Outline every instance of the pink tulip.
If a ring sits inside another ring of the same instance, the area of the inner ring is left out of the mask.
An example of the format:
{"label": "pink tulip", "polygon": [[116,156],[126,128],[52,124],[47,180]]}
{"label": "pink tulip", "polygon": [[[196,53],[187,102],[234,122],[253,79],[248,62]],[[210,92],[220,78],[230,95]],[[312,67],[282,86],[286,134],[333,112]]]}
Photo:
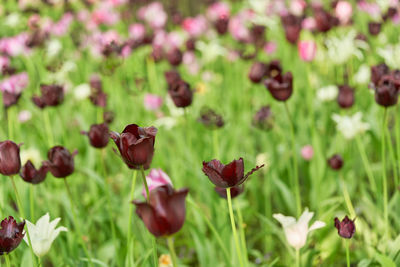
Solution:
{"label": "pink tulip", "polygon": [[317,49],[316,43],[313,41],[299,41],[298,44],[298,49],[300,57],[303,61],[309,62],[313,60],[315,57]]}
{"label": "pink tulip", "polygon": [[302,28],[306,30],[312,31],[316,29],[316,22],[314,18],[312,17],[309,17],[305,18],[302,22]]}
{"label": "pink tulip", "polygon": [[339,1],[336,6],[335,11],[336,16],[339,20],[342,25],[348,24],[352,16],[353,11],[352,6],[349,2],[345,1]]}
{"label": "pink tulip", "polygon": [[220,18],[228,18],[230,15],[230,8],[228,4],[224,2],[216,2],[210,6],[207,10],[207,16],[210,20],[215,22],[217,20]]}
{"label": "pink tulip", "polygon": [[297,16],[301,16],[303,14],[305,7],[306,9],[307,3],[303,0],[292,0],[290,3],[290,7],[289,9],[292,14]]}
{"label": "pink tulip", "polygon": [[[154,189],[160,186],[162,186],[168,184],[172,185],[172,182],[169,176],[164,172],[160,169],[151,169],[151,170],[148,176],[146,176],[146,179],[149,191],[150,192]],[[142,195],[146,198],[147,198],[147,194],[145,188],[143,188],[142,193]]]}
{"label": "pink tulip", "polygon": [[254,11],[250,10],[243,10],[230,19],[228,29],[229,27],[229,31],[233,37],[234,38],[239,41],[244,42],[250,42],[251,38],[250,30],[247,27],[251,20],[254,16]]}
{"label": "pink tulip", "polygon": [[18,121],[22,123],[29,121],[32,117],[32,115],[30,111],[28,110],[23,110],[18,113]]}
{"label": "pink tulip", "polygon": [[144,25],[139,23],[136,23],[129,26],[129,36],[135,41],[141,42],[144,38],[146,33],[146,30]]}
{"label": "pink tulip", "polygon": [[273,54],[273,52],[274,54],[277,48],[277,46],[276,42],[270,41],[271,42],[267,42],[264,46],[264,52],[269,55]]}
{"label": "pink tulip", "polygon": [[195,52],[188,51],[183,54],[183,63],[186,67],[189,73],[193,75],[197,74],[199,72],[200,68],[199,64],[194,53]]}
{"label": "pink tulip", "polygon": [[13,93],[14,94],[18,94],[22,92],[25,89],[29,82],[29,77],[27,73],[26,72],[22,72],[11,76],[6,79],[2,80],[0,83],[0,91],[5,92]]}
{"label": "pink tulip", "polygon": [[56,36],[62,36],[66,34],[71,24],[74,19],[72,14],[70,13],[65,13],[61,19],[60,20],[60,21],[52,25],[51,29],[51,33],[55,35]]}
{"label": "pink tulip", "polygon": [[199,15],[193,18],[187,18],[182,22],[182,26],[185,31],[192,37],[197,37],[203,34],[207,29],[207,22],[205,18],[203,16]]}
{"label": "pink tulip", "polygon": [[308,145],[304,146],[301,150],[301,155],[303,158],[304,159],[308,161],[312,159],[314,153],[313,148],[311,145]]}
{"label": "pink tulip", "polygon": [[159,109],[162,105],[163,104],[163,100],[160,96],[152,94],[146,94],[144,98],[144,107],[148,110],[155,110]]}
{"label": "pink tulip", "polygon": [[26,54],[30,50],[26,47],[26,43],[29,37],[29,33],[24,32],[12,37],[5,37],[1,39],[0,40],[0,52],[13,57],[14,56],[20,55],[22,54]]}
{"label": "pink tulip", "polygon": [[8,57],[4,56],[1,56],[0,54],[0,73],[4,68],[8,68],[10,65],[10,61]]}
{"label": "pink tulip", "polygon": [[357,3],[357,5],[358,9],[369,14],[370,16],[374,17],[378,17],[380,14],[381,13],[379,5],[375,3],[371,2],[367,2],[364,0],[362,0]]}
{"label": "pink tulip", "polygon": [[103,24],[109,26],[113,25],[118,22],[119,18],[119,16],[109,5],[105,4],[104,4],[94,11],[93,12],[91,18],[92,22],[93,22],[97,25]]}
{"label": "pink tulip", "polygon": [[165,12],[162,4],[158,2],[153,2],[146,6],[140,8],[137,13],[138,18],[144,21],[151,27],[154,29],[159,29],[164,27],[167,21],[167,13]]}

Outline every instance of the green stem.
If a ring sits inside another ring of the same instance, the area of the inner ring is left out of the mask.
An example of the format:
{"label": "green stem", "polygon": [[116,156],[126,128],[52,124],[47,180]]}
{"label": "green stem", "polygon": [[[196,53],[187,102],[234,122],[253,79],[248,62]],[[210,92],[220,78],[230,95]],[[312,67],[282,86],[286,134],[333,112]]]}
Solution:
{"label": "green stem", "polygon": [[299,217],[301,214],[301,201],[300,192],[299,179],[298,172],[297,159],[296,146],[294,130],[294,126],[289,110],[287,103],[288,102],[284,102],[285,109],[290,122],[291,134],[292,143],[293,163],[293,168],[294,172],[292,180],[293,181],[294,189],[293,188],[296,201],[297,216]]}
{"label": "green stem", "polygon": [[43,111],[43,118],[45,126],[46,133],[47,135],[48,143],[49,147],[52,147],[54,144],[54,138],[50,122],[49,113],[48,109],[44,108]]}
{"label": "green stem", "polygon": [[177,258],[174,246],[173,238],[172,237],[168,237],[167,240],[168,245],[171,255],[173,266],[173,267],[177,267],[178,266],[177,263]]}
{"label": "green stem", "polygon": [[[150,194],[146,178],[143,165],[142,167],[141,165],[141,171],[144,187],[145,185],[145,188],[147,196],[147,201],[149,204],[150,200]],[[158,259],[157,254],[157,247],[155,237],[151,235],[153,251],[153,256],[154,266],[157,266]]]}
{"label": "green stem", "polygon": [[300,249],[296,249],[296,267],[300,267],[301,266],[300,255]]}
{"label": "green stem", "polygon": [[244,228],[243,216],[242,215],[241,210],[240,208],[236,208],[238,217],[239,228],[239,232],[241,244],[241,249],[243,250],[243,254],[244,264],[246,267],[248,264],[248,254],[246,242],[246,238]]}
{"label": "green stem", "polygon": [[351,200],[350,196],[348,192],[347,187],[344,180],[342,176],[342,174],[340,174],[340,180],[342,189],[345,202],[348,210],[352,218],[355,218],[356,216],[356,214],[353,206]]}
{"label": "green stem", "polygon": [[[14,180],[13,176],[10,176],[10,177],[15,194],[17,202],[19,213],[21,218],[25,220],[26,219],[22,204],[17,188]],[[37,265],[37,263],[35,259],[35,254],[34,254],[30,236],[28,228],[26,228],[26,232],[28,239],[28,243],[30,248],[32,260],[32,261],[36,267]]]}
{"label": "green stem", "polygon": [[34,185],[32,184],[30,185],[29,186],[30,203],[30,216],[32,221],[35,221],[34,216],[35,216],[34,213],[35,213],[34,210]]}
{"label": "green stem", "polygon": [[41,259],[42,258],[38,257],[38,266],[41,267],[42,267],[42,264]]}
{"label": "green stem", "polygon": [[386,133],[386,139],[388,144],[387,146],[389,149],[390,162],[391,162],[393,169],[393,178],[394,176],[393,183],[397,185],[399,179],[396,160],[395,156],[394,145],[388,128],[386,127],[385,131]]}
{"label": "green stem", "polygon": [[387,116],[387,108],[385,108],[384,111],[382,126],[381,139],[381,144],[382,164],[382,172],[383,192],[383,206],[384,218],[385,226],[384,235],[387,239],[388,237],[388,232],[389,234],[388,227],[389,229],[388,210],[388,193],[387,184],[386,169],[386,165],[385,144],[385,131]]}
{"label": "green stem", "polygon": [[6,252],[6,254],[4,254],[6,265],[7,267],[11,267],[10,258],[9,260],[9,256]]}
{"label": "green stem", "polygon": [[218,137],[218,133],[216,129],[215,129],[211,132],[213,132],[213,143],[214,153],[214,157],[217,159],[219,159],[219,146]]}
{"label": "green stem", "polygon": [[[400,164],[399,162],[400,160],[400,121],[398,117],[398,113],[399,113],[398,111],[395,117],[395,124],[396,122],[395,132],[396,144],[397,160],[398,164]],[[399,172],[400,170],[400,165],[394,167],[397,168]],[[398,182],[400,181],[396,181],[396,184],[400,183]],[[396,108],[399,109],[399,108],[398,104]]]}
{"label": "green stem", "polygon": [[8,137],[11,141],[14,137],[13,132],[13,119],[11,108],[7,108],[7,115],[8,131]]}
{"label": "green stem", "polygon": [[345,240],[346,246],[346,257],[347,267],[350,267],[350,253],[349,248],[350,240],[348,239]]}
{"label": "green stem", "polygon": [[69,186],[66,178],[64,178],[64,183],[66,188],[70,203],[70,207],[73,218],[74,223],[77,233],[79,237],[80,242],[85,254],[88,259],[90,267],[91,266],[93,266],[92,260],[88,250],[85,243],[84,242],[83,237],[81,233],[80,225],[78,222],[76,214],[74,208],[75,206],[73,200],[72,193]]}
{"label": "green stem", "polygon": [[226,188],[227,196],[228,206],[230,217],[232,230],[236,248],[237,253],[240,265],[241,267],[245,266],[243,264],[243,260],[238,237],[236,228],[235,221],[233,213],[232,205],[230,188]]}
{"label": "green stem", "polygon": [[359,150],[361,157],[367,176],[369,180],[370,185],[372,192],[376,193],[377,189],[377,187],[375,179],[366,153],[365,148],[359,137],[360,136],[356,136],[356,140],[357,146]]}
{"label": "green stem", "polygon": [[[132,241],[133,238],[131,229],[132,227],[132,218],[133,210],[133,206],[131,203],[129,210],[128,228],[127,235],[127,242],[128,244],[127,249],[126,262],[128,259],[132,259],[130,258],[130,254],[133,258],[134,254],[135,253],[130,253],[130,249]],[[130,195],[130,200],[133,200],[137,176],[138,172],[136,171],[134,171],[132,181]],[[134,259],[131,260],[134,262]]]}

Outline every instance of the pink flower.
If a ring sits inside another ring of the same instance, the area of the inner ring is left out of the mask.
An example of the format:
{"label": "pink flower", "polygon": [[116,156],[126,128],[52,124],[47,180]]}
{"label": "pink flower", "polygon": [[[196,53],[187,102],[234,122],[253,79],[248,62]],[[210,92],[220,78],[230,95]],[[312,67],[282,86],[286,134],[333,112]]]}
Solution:
{"label": "pink flower", "polygon": [[207,16],[210,20],[215,22],[217,20],[220,18],[228,18],[230,15],[230,8],[228,4],[224,2],[216,2],[210,6],[207,10]]}
{"label": "pink flower", "polygon": [[247,26],[250,22],[251,18],[254,16],[254,12],[250,10],[244,10],[240,12],[235,16],[230,19],[228,29],[229,27],[229,31],[233,37],[234,38],[239,41],[244,42],[250,42],[251,38],[250,32]]}
{"label": "pink flower", "polygon": [[304,10],[307,5],[307,3],[303,0],[294,0],[290,2],[290,7],[289,9],[292,14],[297,16],[301,16],[303,14]]}
{"label": "pink flower", "polygon": [[10,65],[10,61],[8,57],[4,56],[1,56],[0,54],[0,73],[4,68],[8,68]]}
{"label": "pink flower", "polygon": [[159,109],[162,105],[163,104],[163,100],[160,96],[152,94],[146,94],[144,98],[144,107],[148,110],[155,110]]}
{"label": "pink flower", "polygon": [[32,29],[36,29],[38,27],[41,17],[40,19],[40,15],[36,14],[34,14],[30,16],[28,20],[28,24],[27,22],[29,28]]}
{"label": "pink flower", "polygon": [[128,45],[126,45],[122,47],[121,51],[121,55],[123,58],[127,58],[132,52],[132,50],[130,46]]}
{"label": "pink flower", "polygon": [[69,28],[69,27],[73,20],[74,19],[72,14],[71,13],[67,13],[63,15],[63,16],[60,20],[60,21],[54,24],[53,25],[51,28],[51,33],[57,36],[62,36],[66,34]]}
{"label": "pink flower", "polygon": [[200,67],[198,63],[195,55],[194,52],[188,51],[184,53],[183,58],[183,62],[185,66],[186,66],[189,73],[193,75],[197,74],[199,71]]}
{"label": "pink flower", "polygon": [[308,161],[312,159],[314,153],[313,148],[311,145],[308,145],[304,146],[301,150],[301,155],[303,158],[304,159]]}
{"label": "pink flower", "polygon": [[205,18],[202,16],[200,15],[193,18],[187,18],[182,22],[182,26],[185,31],[192,37],[197,37],[203,34],[207,29],[207,22]]}
{"label": "pink flower", "polygon": [[349,22],[353,12],[352,7],[352,6],[349,2],[345,1],[339,1],[336,6],[335,10],[335,14],[338,19],[339,19],[340,23],[344,25],[348,23]]}
{"label": "pink flower", "polygon": [[[146,180],[148,185],[149,192],[158,187],[161,186],[168,184],[172,185],[172,182],[169,176],[164,172],[160,169],[151,169],[151,170],[148,176],[146,176]],[[143,188],[142,193],[142,195],[146,198],[147,198],[147,194],[145,188]]]}
{"label": "pink flower", "polygon": [[298,44],[298,49],[300,57],[303,61],[307,61],[308,62],[312,61],[315,57],[317,49],[317,46],[315,42],[313,41],[299,41]]}
{"label": "pink flower", "polygon": [[392,19],[393,24],[397,25],[400,24],[400,15],[397,13]]}
{"label": "pink flower", "polygon": [[92,12],[91,20],[97,25],[103,24],[106,25],[110,26],[115,24],[119,19],[118,13],[117,13],[108,5],[104,5]]}
{"label": "pink flower", "polygon": [[367,2],[364,0],[362,0],[357,3],[358,9],[369,14],[370,16],[375,17],[379,17],[380,13],[380,8],[378,4],[371,2]]}
{"label": "pink flower", "polygon": [[264,52],[268,54],[269,55],[273,54],[273,52],[274,54],[277,48],[277,46],[276,42],[270,41],[271,42],[267,42],[264,46]]}
{"label": "pink flower", "polygon": [[31,119],[32,115],[30,111],[28,110],[23,110],[19,112],[18,117],[19,122],[23,123],[29,121]]}
{"label": "pink flower", "polygon": [[316,29],[316,22],[314,18],[312,17],[309,17],[305,18],[302,22],[302,28],[306,30],[312,31]]}
{"label": "pink flower", "polygon": [[146,6],[140,8],[137,13],[138,18],[145,21],[148,24],[154,29],[159,29],[164,27],[167,21],[167,15],[163,8],[162,4],[158,2],[153,2]]}
{"label": "pink flower", "polygon": [[29,33],[24,32],[12,37],[7,37],[0,39],[0,52],[4,53],[10,56],[15,56],[23,54],[28,52],[29,50],[25,45],[29,37]]}
{"label": "pink flower", "polygon": [[172,48],[177,48],[181,47],[184,41],[183,36],[177,32],[173,31],[167,35],[167,43],[163,43],[165,44],[167,49]]}
{"label": "pink flower", "polygon": [[136,23],[129,26],[129,36],[135,41],[141,42],[144,38],[146,33],[146,30],[144,25],[140,23]]}
{"label": "pink flower", "polygon": [[29,77],[27,73],[26,72],[22,72],[11,76],[9,78],[5,79],[0,82],[0,91],[5,92],[13,93],[14,94],[18,94],[22,92],[25,89],[29,82]]}

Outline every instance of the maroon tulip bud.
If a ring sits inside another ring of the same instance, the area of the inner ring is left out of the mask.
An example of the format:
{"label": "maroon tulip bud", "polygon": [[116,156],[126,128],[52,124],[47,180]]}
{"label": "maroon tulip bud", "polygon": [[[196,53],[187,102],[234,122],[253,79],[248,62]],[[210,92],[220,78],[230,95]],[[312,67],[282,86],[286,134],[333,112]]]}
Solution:
{"label": "maroon tulip bud", "polygon": [[274,78],[282,75],[282,68],[279,60],[273,60],[268,64],[267,69],[266,76],[269,78]]}
{"label": "maroon tulip bud", "polygon": [[4,175],[9,176],[14,175],[19,173],[21,166],[20,155],[20,151],[19,146],[12,141],[8,140],[5,141],[1,142],[0,143],[0,173]]}
{"label": "maroon tulip bud", "polygon": [[44,162],[43,165],[49,168],[50,172],[52,173],[54,177],[60,178],[64,178],[72,174],[74,170],[74,157],[77,153],[77,151],[76,151],[72,154],[65,148],[61,146],[55,146],[49,150],[48,153],[48,158],[49,160]]}
{"label": "maroon tulip bud", "polygon": [[399,92],[393,79],[391,75],[386,75],[381,78],[381,79],[377,87],[375,87],[375,99],[378,104],[385,107],[396,105],[398,98],[398,94]]}
{"label": "maroon tulip bud", "polygon": [[97,90],[101,91],[102,89],[102,82],[99,76],[97,75],[92,75],[90,79],[90,87]]}
{"label": "maroon tulip bud", "polygon": [[151,56],[155,62],[158,62],[162,60],[164,56],[164,52],[162,47],[160,46],[153,46],[153,50],[152,51]]}
{"label": "maroon tulip bud", "polygon": [[117,43],[114,41],[113,41],[109,43],[104,45],[101,52],[105,57],[109,57],[113,55],[117,55],[120,54],[121,50],[122,50],[122,46]]}
{"label": "maroon tulip bud", "polygon": [[149,198],[149,202],[142,202],[132,201],[136,206],[136,213],[142,220],[148,230],[156,237],[164,236],[165,237],[169,236],[179,231],[182,227],[184,223],[186,214],[185,199],[189,190],[185,188],[175,192],[171,185],[167,184],[162,186],[157,187],[150,192]]}
{"label": "maroon tulip bud", "polygon": [[244,166],[243,159],[241,158],[238,160],[234,160],[227,165],[222,164],[220,161],[215,159],[209,162],[203,161],[203,166],[202,171],[207,175],[211,182],[215,184],[217,187],[224,188],[228,188],[238,186],[245,182],[250,175],[264,166],[265,165],[257,166],[245,175],[244,172]]}
{"label": "maroon tulip bud", "polygon": [[91,93],[89,97],[90,101],[95,105],[101,107],[106,107],[107,103],[107,94],[105,93],[104,92],[102,88],[102,83],[99,77],[94,75],[94,76],[91,77],[90,82],[91,89]]}
{"label": "maroon tulip bud", "polygon": [[192,38],[191,38],[187,40],[186,43],[186,49],[189,51],[194,51],[196,47],[196,40]]}
{"label": "maroon tulip bud", "polygon": [[387,11],[382,17],[384,21],[386,21],[390,18],[391,18],[395,17],[398,13],[397,9],[393,7],[389,7]]}
{"label": "maroon tulip bud", "polygon": [[111,124],[114,120],[115,116],[114,112],[110,111],[105,111],[103,114],[103,119],[106,124]]}
{"label": "maroon tulip bud", "polygon": [[326,32],[330,30],[333,27],[338,25],[339,23],[338,19],[333,16],[322,8],[323,7],[319,7],[314,9],[314,17],[316,22],[316,26],[319,32]]}
{"label": "maroon tulip bud", "polygon": [[217,114],[214,110],[207,108],[208,109],[203,109],[201,112],[200,118],[197,120],[206,126],[207,127],[213,129],[220,128],[224,126],[224,121],[221,115]]}
{"label": "maroon tulip bud", "polygon": [[228,31],[229,19],[229,17],[223,16],[217,19],[214,24],[216,31],[217,29],[218,34],[223,35]]}
{"label": "maroon tulip bud", "polygon": [[109,129],[106,123],[101,123],[103,124],[95,124],[91,126],[89,132],[84,132],[83,130],[82,134],[84,134],[88,136],[91,145],[96,148],[102,148],[106,147],[109,141],[110,136],[109,131]]}
{"label": "maroon tulip bud", "polygon": [[24,181],[25,181],[32,184],[38,184],[42,182],[43,182],[46,177],[48,171],[47,167],[42,165],[38,171],[29,159],[21,170],[20,175]]}
{"label": "maroon tulip bud", "polygon": [[3,94],[3,103],[5,108],[8,108],[12,106],[13,105],[17,104],[18,101],[21,95],[21,93],[13,93],[6,91],[4,91]]}
{"label": "maroon tulip bud", "polygon": [[337,100],[338,103],[341,108],[349,108],[353,106],[354,102],[354,89],[347,85],[343,85],[339,86],[339,91],[338,95]]}
{"label": "maroon tulip bud", "polygon": [[42,108],[46,106],[56,106],[62,103],[64,98],[64,91],[62,86],[56,85],[42,85],[40,86],[41,94],[42,94],[40,98],[36,96],[35,95],[32,99],[35,105],[36,105],[41,108]]}
{"label": "maroon tulip bud", "polygon": [[173,70],[169,70],[171,71],[166,71],[164,74],[166,81],[169,87],[173,85],[175,83],[181,80],[181,76],[180,75],[177,71]]}
{"label": "maroon tulip bud", "polygon": [[142,166],[145,170],[149,168],[153,158],[154,150],[155,137],[157,133],[157,129],[154,127],[146,127],[142,128],[135,124],[127,125],[121,134],[115,132],[111,132],[110,136],[114,141],[117,146],[121,156],[123,160],[129,168],[134,169],[140,169]]}
{"label": "maroon tulip bud", "polygon": [[350,220],[347,215],[346,215],[344,219],[341,221],[336,217],[334,220],[334,226],[338,229],[338,233],[341,237],[349,239],[352,238],[355,233],[356,230],[355,223],[354,224],[355,218],[354,220]]}
{"label": "maroon tulip bud", "polygon": [[285,36],[288,41],[292,44],[296,44],[299,38],[302,27],[301,26],[301,18],[297,17],[296,16],[292,14],[287,14],[289,15],[282,16],[281,19],[285,32]]}
{"label": "maroon tulip bud", "polygon": [[167,54],[167,59],[169,63],[173,66],[177,66],[181,64],[183,57],[183,55],[181,51],[177,48],[173,48],[169,50]]}
{"label": "maroon tulip bud", "polygon": [[369,22],[368,25],[368,29],[370,34],[374,36],[378,35],[380,33],[381,29],[381,23],[377,22]]}
{"label": "maroon tulip bud", "polygon": [[256,48],[262,48],[265,43],[265,26],[259,25],[254,25],[251,29],[251,40],[253,44],[254,44]]}
{"label": "maroon tulip bud", "polygon": [[183,108],[188,106],[192,103],[193,97],[193,92],[190,88],[189,84],[182,80],[179,81],[174,83],[169,87],[168,92],[174,103],[176,107],[180,107]]}
{"label": "maroon tulip bud", "polygon": [[[244,189],[244,185],[242,184],[243,185],[232,187],[231,186],[230,191],[231,197],[232,199],[238,196],[242,193],[243,193]],[[226,199],[227,197],[227,195],[226,188],[215,187],[215,190],[221,197]]]}
{"label": "maroon tulip bud", "polygon": [[261,62],[254,62],[251,67],[248,75],[249,79],[254,83],[260,83],[266,74],[268,69],[267,65]]}
{"label": "maroon tulip bud", "polygon": [[329,158],[328,161],[328,165],[334,170],[340,170],[342,168],[343,164],[343,160],[341,156],[337,154],[336,154]]}
{"label": "maroon tulip bud", "polygon": [[293,89],[292,82],[293,78],[291,72],[287,72],[282,76],[279,75],[274,78],[267,79],[264,84],[268,89],[271,94],[276,100],[281,101],[286,101],[292,95]]}
{"label": "maroon tulip bud", "polygon": [[379,82],[384,75],[389,74],[389,68],[385,63],[381,63],[381,64],[374,66],[371,67],[371,80],[372,82],[375,86],[379,84]]}
{"label": "maroon tulip bud", "polygon": [[41,97],[37,96],[33,96],[32,98],[32,102],[38,107],[41,109],[42,109],[46,106],[44,102]]}
{"label": "maroon tulip bud", "polygon": [[253,117],[253,121],[252,122],[254,126],[263,130],[268,130],[272,129],[273,125],[273,118],[270,106],[262,106]]}
{"label": "maroon tulip bud", "polygon": [[3,255],[5,253],[9,253],[18,247],[24,236],[23,230],[25,225],[25,221],[22,222],[17,224],[15,220],[12,216],[8,216],[10,217],[4,219],[1,223],[0,236],[0,255]]}

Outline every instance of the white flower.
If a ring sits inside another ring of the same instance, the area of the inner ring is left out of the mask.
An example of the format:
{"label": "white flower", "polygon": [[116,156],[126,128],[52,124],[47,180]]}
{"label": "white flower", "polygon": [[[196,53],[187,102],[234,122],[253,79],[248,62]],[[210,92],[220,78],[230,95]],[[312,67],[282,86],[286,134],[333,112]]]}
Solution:
{"label": "white flower", "polygon": [[360,66],[356,74],[355,74],[353,78],[356,83],[359,84],[368,84],[368,83],[370,80],[370,67],[366,65],[361,65],[363,66]]}
{"label": "white flower", "polygon": [[10,13],[5,19],[5,20],[4,24],[8,26],[13,28],[19,25],[21,21],[21,17],[19,13]]}
{"label": "white flower", "polygon": [[335,99],[337,97],[338,93],[338,87],[334,85],[330,85],[319,89],[317,92],[317,99],[323,102],[331,101]]}
{"label": "white flower", "polygon": [[61,51],[62,49],[62,45],[60,41],[56,39],[52,39],[54,40],[50,40],[47,45],[47,57],[51,59],[58,55]]}
{"label": "white flower", "polygon": [[[61,231],[68,231],[66,227],[61,227],[55,228],[58,223],[62,218],[57,218],[50,222],[50,218],[48,213],[47,213],[38,220],[35,225],[30,222],[26,219],[26,225],[29,232],[33,250],[37,257],[41,257],[45,255],[49,251],[52,244],[55,239]],[[25,242],[29,245],[27,235],[26,234],[24,237]]]}
{"label": "white flower", "polygon": [[305,245],[307,238],[308,233],[316,229],[323,228],[326,224],[321,221],[317,221],[312,224],[310,228],[308,226],[309,222],[315,213],[309,212],[307,207],[305,210],[298,220],[298,221],[293,217],[289,216],[285,216],[281,214],[274,214],[273,217],[280,222],[284,230],[286,238],[289,244],[296,249],[300,249]]}
{"label": "white flower", "polygon": [[343,116],[336,114],[332,114],[332,118],[337,124],[336,126],[337,130],[341,132],[343,136],[347,139],[351,139],[355,137],[357,134],[362,133],[369,129],[370,127],[368,123],[365,123],[361,121],[362,113],[358,112],[352,116]]}
{"label": "white flower", "polygon": [[384,48],[385,49],[379,48],[377,49],[377,53],[383,58],[386,64],[392,68],[400,68],[400,44],[394,46],[393,45],[389,45]]}
{"label": "white flower", "polygon": [[228,53],[227,52],[226,48],[219,44],[216,40],[212,41],[208,42],[210,43],[206,43],[202,41],[197,42],[196,44],[196,48],[200,51],[202,55],[201,59],[206,63],[210,62],[217,58],[219,56],[224,56]]}
{"label": "white flower", "polygon": [[91,89],[89,85],[85,83],[86,84],[81,84],[75,87],[74,91],[74,95],[77,100],[83,100],[89,97],[90,93],[91,93]]}

